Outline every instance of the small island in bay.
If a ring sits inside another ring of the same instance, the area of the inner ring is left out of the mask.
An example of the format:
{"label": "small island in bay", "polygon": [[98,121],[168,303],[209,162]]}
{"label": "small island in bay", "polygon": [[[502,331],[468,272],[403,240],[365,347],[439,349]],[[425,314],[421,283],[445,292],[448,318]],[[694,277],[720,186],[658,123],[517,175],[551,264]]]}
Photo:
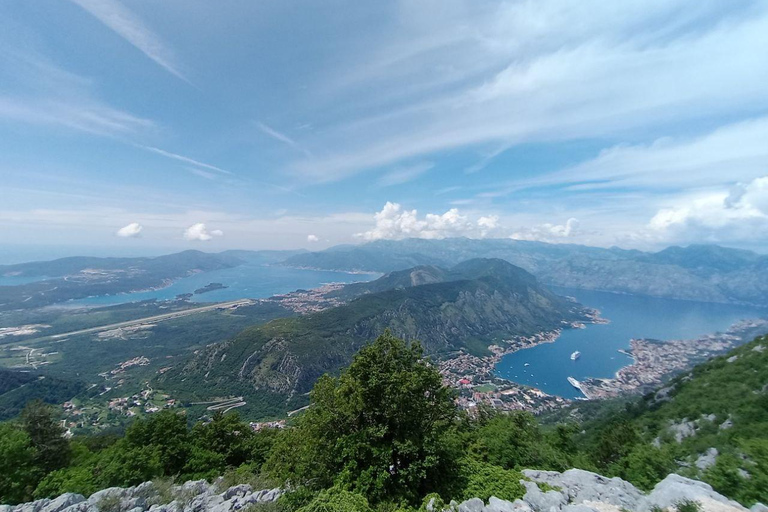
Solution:
{"label": "small island in bay", "polygon": [[199,288],[194,291],[194,294],[201,294],[206,293],[217,290],[229,288],[221,283],[210,283],[203,287]]}

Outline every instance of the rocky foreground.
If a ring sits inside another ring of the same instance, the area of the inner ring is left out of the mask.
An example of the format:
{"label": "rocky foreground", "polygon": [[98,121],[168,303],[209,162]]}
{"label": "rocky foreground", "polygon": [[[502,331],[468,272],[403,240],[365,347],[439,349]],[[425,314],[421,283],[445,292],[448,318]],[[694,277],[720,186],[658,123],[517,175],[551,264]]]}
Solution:
{"label": "rocky foreground", "polygon": [[[650,512],[654,510],[673,510],[680,502],[691,501],[697,502],[702,512],[768,512],[768,507],[759,503],[749,509],[717,493],[707,484],[672,474],[661,482],[649,494],[644,494],[631,484],[619,478],[609,478],[587,471],[572,469],[561,473],[549,471],[524,470],[526,492],[523,498],[511,502],[492,497],[487,504],[477,497],[460,503],[452,502],[447,511],[470,512]],[[283,494],[281,489],[254,490],[247,483],[222,490],[220,481],[212,484],[202,481],[191,481],[164,489],[151,482],[128,488],[110,488],[99,491],[87,498],[78,494],[68,493],[53,499],[44,499],[15,506],[0,505],[0,512],[226,512],[246,509],[256,504],[274,502]],[[425,508],[431,512],[440,512],[432,501]]]}

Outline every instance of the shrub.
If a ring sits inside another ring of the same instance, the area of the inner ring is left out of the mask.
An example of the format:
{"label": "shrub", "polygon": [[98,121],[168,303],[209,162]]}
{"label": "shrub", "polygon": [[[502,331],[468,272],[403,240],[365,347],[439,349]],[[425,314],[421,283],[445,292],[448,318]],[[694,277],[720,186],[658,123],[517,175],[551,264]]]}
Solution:
{"label": "shrub", "polygon": [[373,512],[366,498],[362,495],[341,489],[337,487],[332,488],[322,491],[307,505],[298,510],[298,512]]}

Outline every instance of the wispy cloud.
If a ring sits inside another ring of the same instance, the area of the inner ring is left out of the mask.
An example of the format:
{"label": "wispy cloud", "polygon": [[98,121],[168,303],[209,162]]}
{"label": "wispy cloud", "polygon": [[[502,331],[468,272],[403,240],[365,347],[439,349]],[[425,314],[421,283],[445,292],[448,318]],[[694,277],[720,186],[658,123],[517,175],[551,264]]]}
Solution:
{"label": "wispy cloud", "polygon": [[429,162],[424,162],[408,166],[395,168],[380,177],[377,183],[381,187],[387,187],[407,183],[414,180],[433,168],[435,163]]}
{"label": "wispy cloud", "polygon": [[191,83],[180,71],[174,54],[162,39],[153,32],[134,14],[117,0],[71,0],[143,53],[149,58],[175,76],[186,82]]}
{"label": "wispy cloud", "polygon": [[223,174],[232,175],[233,173],[229,171],[213,165],[209,164],[181,155],[163,150],[155,147],[149,146],[138,145],[138,147],[163,156],[200,167],[218,172]]}
{"label": "wispy cloud", "polygon": [[312,155],[309,151],[296,142],[295,140],[263,123],[258,121],[257,126],[263,133],[285,144],[302,153],[307,157],[311,157]]}
{"label": "wispy cloud", "polygon": [[[768,61],[752,49],[768,44],[768,9],[755,7],[747,13],[691,0],[652,2],[623,10],[592,0],[574,4],[558,0],[535,2],[509,2],[485,10],[460,2],[462,33],[477,34],[459,39],[444,38],[447,44],[408,56],[406,71],[356,77],[354,95],[346,83],[336,100],[349,97],[366,105],[358,110],[346,103],[348,115],[314,134],[309,142],[328,151],[317,158],[292,162],[290,170],[316,181],[340,180],[365,170],[463,148],[491,148],[490,154],[519,143],[554,142],[657,133],[666,127],[707,118],[711,120],[768,107],[764,86],[768,78]],[[410,86],[432,83],[435,73],[446,79],[430,91],[390,105],[374,103],[377,97],[405,83]],[[431,31],[452,31],[455,26],[422,14],[423,18],[412,16],[398,47]],[[468,170],[474,171],[488,162],[482,161]],[[375,54],[380,48],[359,50]]]}

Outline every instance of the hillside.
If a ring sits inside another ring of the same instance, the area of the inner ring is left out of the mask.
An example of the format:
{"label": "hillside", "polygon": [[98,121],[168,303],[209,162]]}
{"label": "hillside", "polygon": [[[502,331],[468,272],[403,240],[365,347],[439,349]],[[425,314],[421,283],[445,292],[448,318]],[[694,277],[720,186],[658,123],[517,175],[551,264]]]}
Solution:
{"label": "hillside", "polygon": [[505,239],[488,239],[480,240],[457,238],[441,240],[408,239],[399,241],[378,241],[356,246],[347,246],[293,256],[284,261],[284,265],[328,269],[380,271],[385,272],[410,268],[413,264],[447,266],[476,257],[500,258],[531,272],[544,284],[700,301],[746,303],[757,305],[768,305],[768,257],[751,252],[709,245],[694,245],[687,247],[671,247],[657,253],[652,253],[614,248],[609,249],[567,244],[555,244]]}
{"label": "hillside", "polygon": [[539,285],[532,275],[504,261],[477,259],[460,264],[450,269],[420,268],[384,276],[377,281],[353,288],[362,296],[342,306],[303,317],[280,319],[246,330],[231,340],[210,346],[187,363],[162,377],[162,386],[189,387],[192,382],[201,398],[219,394],[250,394],[254,400],[277,403],[306,392],[321,374],[335,371],[349,363],[353,354],[364,344],[386,329],[407,340],[420,340],[429,355],[442,356],[460,350],[487,355],[487,347],[495,340],[560,328],[571,322],[585,319],[585,312],[581,306],[558,296]]}

